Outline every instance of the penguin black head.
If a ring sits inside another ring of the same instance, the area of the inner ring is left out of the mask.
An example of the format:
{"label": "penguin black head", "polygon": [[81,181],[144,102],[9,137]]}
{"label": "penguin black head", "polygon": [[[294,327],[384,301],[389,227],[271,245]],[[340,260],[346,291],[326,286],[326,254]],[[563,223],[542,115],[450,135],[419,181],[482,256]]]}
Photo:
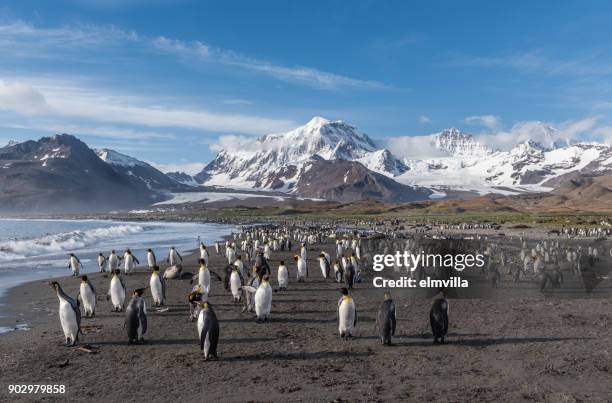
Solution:
{"label": "penguin black head", "polygon": [[281,260],[279,264],[281,265],[285,265],[285,264],[284,260]]}
{"label": "penguin black head", "polygon": [[299,257],[298,255],[294,255],[294,260],[297,261],[298,261]]}
{"label": "penguin black head", "polygon": [[113,248],[111,251],[112,254],[115,254],[116,252],[115,248],[114,250]]}
{"label": "penguin black head", "polygon": [[159,272],[160,269],[159,266],[155,265],[153,268],[154,273],[155,272]]}
{"label": "penguin black head", "polygon": [[173,250],[176,248],[173,246],[170,248]]}
{"label": "penguin black head", "polygon": [[322,252],[319,256],[321,258],[325,258],[325,256]]}
{"label": "penguin black head", "polygon": [[269,282],[269,275],[266,275],[262,277],[262,280],[268,282]]}
{"label": "penguin black head", "polygon": [[241,255],[238,255],[236,258],[236,260],[241,260]]}
{"label": "penguin black head", "polygon": [[153,249],[149,248],[148,247],[147,252],[152,252],[152,250]]}
{"label": "penguin black head", "polygon": [[144,289],[142,288],[134,290],[133,295],[136,296],[142,297],[143,293],[144,293]]}
{"label": "penguin black head", "polygon": [[60,287],[60,285],[57,281],[53,281],[48,283],[53,289],[57,291]]}
{"label": "penguin black head", "polygon": [[103,256],[103,253],[99,253],[99,256]]}
{"label": "penguin black head", "polygon": [[128,255],[132,255],[130,254],[132,253],[130,249],[127,249],[126,252]]}
{"label": "penguin black head", "polygon": [[205,265],[205,260],[201,258],[199,260],[198,258],[198,263],[201,265]]}
{"label": "penguin black head", "polygon": [[69,256],[74,256],[74,253],[69,253]]}
{"label": "penguin black head", "polygon": [[348,288],[344,287],[340,289],[340,291],[342,294],[343,295],[349,295],[349,291]]}
{"label": "penguin black head", "polygon": [[85,275],[84,275],[80,277],[83,282],[87,282],[88,281],[88,277]]}

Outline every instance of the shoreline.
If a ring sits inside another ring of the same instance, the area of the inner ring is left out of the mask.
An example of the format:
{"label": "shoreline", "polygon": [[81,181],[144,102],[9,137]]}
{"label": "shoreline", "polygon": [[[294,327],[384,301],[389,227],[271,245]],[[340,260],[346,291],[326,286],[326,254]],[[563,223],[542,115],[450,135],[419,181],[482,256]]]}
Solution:
{"label": "shoreline", "polygon": [[[10,295],[15,289],[27,284],[34,284],[45,283],[52,280],[75,278],[66,274],[68,270],[63,266],[47,268],[47,271],[52,270],[57,270],[57,275],[47,276],[49,272],[44,273],[40,278],[31,279],[31,273],[22,274],[21,278],[13,279],[10,286],[0,289],[0,334],[24,329],[14,328],[23,324],[18,322],[13,324],[15,316],[10,314]],[[140,224],[143,222],[121,221],[113,219],[106,220],[90,218],[92,219],[75,218],[76,221],[103,221],[124,224]],[[181,250],[186,256],[193,256],[197,251],[197,247],[194,245]],[[91,276],[100,272],[96,268],[88,267],[88,270],[81,270],[81,274]],[[219,234],[219,240],[224,240],[230,236],[232,229],[228,229]],[[47,221],[52,220],[65,221],[70,219],[61,218],[55,219],[41,218],[34,220]],[[5,218],[8,220],[33,220],[24,218]],[[154,226],[155,223],[164,224],[164,222],[152,221],[146,221]],[[137,269],[142,270],[145,266],[138,266]],[[186,224],[183,222],[173,222],[171,223],[182,224]],[[24,262],[28,260],[28,257],[22,259]],[[204,225],[209,223],[201,223]]]}

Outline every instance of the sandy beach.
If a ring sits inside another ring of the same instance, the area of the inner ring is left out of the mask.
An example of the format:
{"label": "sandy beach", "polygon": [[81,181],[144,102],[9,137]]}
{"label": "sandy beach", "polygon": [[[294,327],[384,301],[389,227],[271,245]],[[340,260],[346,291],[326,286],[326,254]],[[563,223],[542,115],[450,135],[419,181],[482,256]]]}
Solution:
{"label": "sandy beach", "polygon": [[[396,291],[394,295],[398,308],[398,331],[392,347],[382,346],[375,336],[373,323],[384,291],[373,288],[370,274],[353,292],[358,314],[356,338],[345,342],[338,337],[335,315],[339,284],[321,278],[315,257],[321,249],[331,252],[333,244],[313,245],[309,251],[310,276],[304,284],[294,283],[295,268],[290,252],[275,252],[270,261],[274,286],[279,259],[289,262],[292,278],[287,292],[274,292],[271,322],[258,325],[251,314],[241,313],[241,305],[234,304],[220,282],[214,280],[210,299],[220,320],[219,361],[205,362],[200,354],[195,323],[189,322],[186,295],[191,287],[188,280],[168,281],[168,312],[155,312],[149,293],[145,295],[149,309],[149,326],[145,344],[129,346],[123,325],[124,313],[112,313],[105,296],[110,278],[97,273],[90,276],[99,294],[96,318],[83,318],[80,345],[88,345],[94,353],[64,346],[58,315],[58,302],[50,287],[42,282],[28,283],[10,290],[3,303],[11,315],[31,328],[27,331],[15,331],[0,335],[0,400],[39,400],[43,398],[89,401],[166,401],[170,399],[186,401],[537,401],[610,401],[612,388],[612,303],[609,280],[600,286],[598,295],[573,299],[541,295],[530,282],[516,287],[505,273],[499,291],[504,298],[450,299],[450,327],[446,345],[433,345],[427,317],[433,299],[420,292]],[[8,395],[8,384],[65,384],[65,395]],[[128,291],[148,284],[149,274],[143,268],[125,279]],[[66,277],[59,280],[67,293],[75,297],[80,279]],[[211,251],[211,269],[222,275],[223,257]],[[195,271],[196,256],[190,255],[185,270]]]}

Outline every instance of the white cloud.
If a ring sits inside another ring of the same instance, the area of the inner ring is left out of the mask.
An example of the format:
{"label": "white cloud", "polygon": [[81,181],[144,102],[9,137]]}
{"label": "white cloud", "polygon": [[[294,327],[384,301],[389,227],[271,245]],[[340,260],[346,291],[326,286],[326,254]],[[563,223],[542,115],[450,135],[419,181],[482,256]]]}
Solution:
{"label": "white cloud", "polygon": [[421,115],[418,120],[419,120],[419,123],[424,124],[432,123],[431,122],[431,118],[427,117],[429,116]]}
{"label": "white cloud", "polygon": [[442,157],[447,155],[435,147],[433,135],[425,135],[423,136],[405,136],[388,138],[384,140],[384,147],[392,151],[393,154],[401,158],[412,159],[426,159]]}
{"label": "white cloud", "polygon": [[255,138],[246,136],[232,135],[223,135],[225,136],[220,136],[216,142],[209,145],[210,150],[214,152],[219,152],[224,150],[230,153],[234,153],[244,151],[251,153],[264,150],[262,144],[257,142]]}
{"label": "white cloud", "polygon": [[525,121],[516,123],[507,131],[501,130],[477,136],[477,139],[495,149],[507,150],[520,143],[529,139],[537,142],[546,147],[571,143],[581,140],[583,136],[588,135],[595,131],[599,117],[588,117],[587,118],[575,121],[568,121],[557,124],[548,122],[534,121]]}
{"label": "white cloud", "polygon": [[207,165],[206,163],[190,162],[186,162],[175,164],[166,164],[151,162],[147,162],[159,170],[165,173],[172,172],[184,172],[188,174],[193,176],[202,171],[203,168]]}
{"label": "white cloud", "polygon": [[29,115],[42,113],[48,110],[48,106],[43,94],[30,86],[19,82],[12,82],[0,81],[0,110],[16,112],[26,115]]}
{"label": "white cloud", "polygon": [[282,81],[298,83],[329,89],[341,87],[350,87],[372,89],[389,89],[389,86],[379,81],[361,80],[319,70],[311,67],[299,66],[290,67],[274,64],[270,62],[245,56],[230,50],[212,47],[200,41],[194,41],[190,42],[167,38],[162,36],[152,40],[152,44],[161,51],[187,58],[239,67],[248,70],[262,73]]}
{"label": "white cloud", "polygon": [[7,54],[24,57],[65,57],[57,50],[86,49],[103,46],[120,45],[125,43],[138,44],[141,51],[155,51],[162,54],[176,56],[187,59],[190,64],[197,61],[227,65],[266,75],[281,81],[312,86],[324,89],[333,89],[341,87],[348,87],[368,89],[389,89],[389,86],[379,81],[357,79],[305,66],[284,66],[264,60],[252,58],[230,50],[212,46],[202,41],[186,41],[162,36],[151,37],[118,28],[114,26],[81,25],[56,28],[42,28],[20,21],[0,24],[0,50]]}
{"label": "white cloud", "polygon": [[501,120],[498,116],[490,115],[481,115],[477,116],[470,116],[465,118],[464,120],[467,124],[484,126],[490,129],[496,128],[500,126]]}
{"label": "white cloud", "polygon": [[[156,103],[151,103],[148,97],[113,93],[101,89],[78,85],[74,83],[38,81],[32,78],[30,84],[22,80],[15,82],[4,82],[0,87],[0,108],[22,115],[30,116],[34,115],[47,122],[51,120],[59,120],[58,125],[73,125],[74,119],[90,122],[117,124],[126,124],[152,128],[171,128],[192,129],[213,132],[261,134],[286,130],[295,127],[295,123],[289,120],[269,118],[243,114],[216,112],[188,106],[178,106],[158,98]],[[99,129],[96,134],[104,135]]]}
{"label": "white cloud", "polygon": [[3,52],[24,57],[62,57],[56,52],[61,49],[86,49],[96,46],[119,44],[139,41],[137,32],[124,30],[111,25],[105,26],[80,24],[53,28],[43,28],[21,21],[12,21],[0,23],[0,48]]}

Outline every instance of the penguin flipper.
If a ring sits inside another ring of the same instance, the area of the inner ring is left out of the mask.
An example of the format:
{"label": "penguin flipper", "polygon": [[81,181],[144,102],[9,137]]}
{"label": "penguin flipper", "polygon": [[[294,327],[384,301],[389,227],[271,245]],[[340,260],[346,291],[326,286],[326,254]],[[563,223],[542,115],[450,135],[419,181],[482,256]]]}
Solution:
{"label": "penguin flipper", "polygon": [[247,292],[252,293],[254,293],[258,290],[254,287],[249,285],[245,285],[241,288]]}
{"label": "penguin flipper", "polygon": [[390,315],[391,325],[391,335],[395,336],[396,326],[396,314],[395,305],[393,302],[391,305]]}
{"label": "penguin flipper", "polygon": [[199,339],[200,339],[200,350],[203,351],[204,347],[205,340],[205,336],[208,329],[207,328],[206,323],[205,326],[203,326]]}
{"label": "penguin flipper", "polygon": [[357,324],[357,311],[355,307],[355,312],[353,313],[355,313],[354,317],[354,321],[353,326],[356,326]]}
{"label": "penguin flipper", "polygon": [[140,320],[140,324],[142,329],[142,335],[146,334],[147,326],[147,314],[146,316],[144,301],[141,301],[138,307],[138,316]]}

